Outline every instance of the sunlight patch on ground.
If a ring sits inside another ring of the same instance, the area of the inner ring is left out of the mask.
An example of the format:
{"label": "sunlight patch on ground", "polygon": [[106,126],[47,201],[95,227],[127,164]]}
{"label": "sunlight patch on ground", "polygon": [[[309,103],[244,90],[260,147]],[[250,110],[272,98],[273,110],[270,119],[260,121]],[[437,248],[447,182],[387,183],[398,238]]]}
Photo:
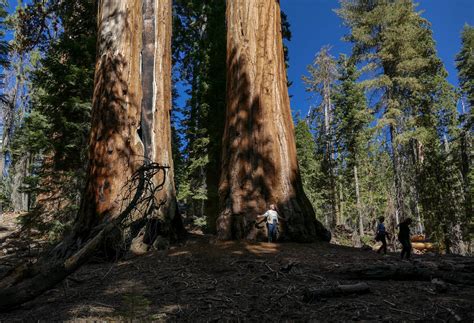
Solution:
{"label": "sunlight patch on ground", "polygon": [[246,250],[254,254],[270,254],[279,252],[279,245],[274,243],[260,243],[258,244],[249,244],[246,246]]}
{"label": "sunlight patch on ground", "polygon": [[170,305],[166,305],[161,308],[160,311],[162,313],[170,314],[182,311],[182,309],[180,305],[178,304],[174,304]]}
{"label": "sunlight patch on ground", "polygon": [[102,293],[105,295],[123,295],[129,293],[142,293],[142,291],[146,289],[142,282],[132,279],[121,279],[123,280],[118,280],[114,282],[114,284],[107,286],[104,290],[103,288]]}
{"label": "sunlight patch on ground", "polygon": [[171,252],[167,255],[173,257],[173,256],[177,256],[188,255],[191,253],[188,251],[173,251],[175,252]]}
{"label": "sunlight patch on ground", "polygon": [[[76,306],[69,310],[69,316],[74,317],[95,316],[102,317],[113,314],[115,310],[113,306],[96,302],[94,302],[86,305],[80,305]],[[80,322],[76,319],[74,319],[69,322]],[[87,319],[83,321],[88,321]]]}
{"label": "sunlight patch on ground", "polygon": [[170,315],[176,315],[174,314],[183,312],[183,309],[188,309],[188,306],[185,305],[184,307],[178,304],[172,304],[168,305],[165,305],[160,308],[158,313],[154,314],[153,314],[149,317],[154,321],[165,322],[169,320],[170,319]]}

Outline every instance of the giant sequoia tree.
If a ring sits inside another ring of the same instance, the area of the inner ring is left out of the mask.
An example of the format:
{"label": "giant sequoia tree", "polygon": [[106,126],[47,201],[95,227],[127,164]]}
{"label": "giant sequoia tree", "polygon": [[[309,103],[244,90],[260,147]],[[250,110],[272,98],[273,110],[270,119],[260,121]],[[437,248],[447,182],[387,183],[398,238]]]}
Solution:
{"label": "giant sequoia tree", "polygon": [[296,148],[287,85],[281,26],[280,6],[278,1],[254,0],[227,1],[227,103],[226,122],[223,140],[223,152],[220,187],[219,187],[221,210],[217,222],[218,237],[224,239],[241,238],[256,239],[264,232],[256,226],[256,216],[263,213],[270,203],[274,203],[278,206],[279,212],[285,219],[280,226],[281,238],[302,241],[310,241],[329,238],[329,234],[315,218],[315,213],[303,190],[296,157]]}
{"label": "giant sequoia tree", "polygon": [[[130,0],[100,0],[98,18],[99,18],[98,51],[96,68],[89,156],[86,187],[74,230],[64,241],[42,257],[34,266],[26,264],[15,269],[0,281],[0,311],[33,298],[56,284],[78,268],[103,244],[117,239],[110,239],[119,228],[125,225],[129,228],[125,246],[136,236],[132,246],[148,246],[160,235],[168,237],[178,234],[182,229],[180,218],[176,211],[176,202],[172,177],[171,140],[169,119],[171,96],[171,0],[138,2]],[[147,249],[141,248],[136,251],[143,251]]]}
{"label": "giant sequoia tree", "polygon": [[172,167],[170,125],[171,89],[171,1],[143,1],[143,8],[140,2],[112,0],[104,0],[100,2],[99,21],[98,60],[96,70],[91,133],[89,147],[90,160],[85,194],[81,207],[78,229],[88,232],[91,227],[106,218],[113,218],[120,213],[128,195],[127,182],[139,167],[146,163],[156,162],[171,167],[167,174],[165,189],[158,193],[157,198],[166,202],[159,210],[144,210],[148,215],[156,215],[157,225],[162,233],[168,235],[172,233],[171,221],[177,214]]}

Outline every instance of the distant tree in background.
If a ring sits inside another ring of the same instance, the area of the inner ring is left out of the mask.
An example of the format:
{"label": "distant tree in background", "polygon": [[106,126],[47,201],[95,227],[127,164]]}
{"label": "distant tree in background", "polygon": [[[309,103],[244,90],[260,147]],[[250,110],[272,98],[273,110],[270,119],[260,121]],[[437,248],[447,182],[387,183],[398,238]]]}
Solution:
{"label": "distant tree in background", "polygon": [[[2,74],[0,74],[0,89],[3,89],[4,81],[3,82],[4,76],[4,71],[9,65],[8,55],[9,53],[9,47],[8,43],[5,39],[6,34],[8,30],[5,19],[7,18],[8,14],[7,9],[8,3],[6,0],[2,0],[0,3],[0,70],[2,70]],[[4,93],[0,93],[0,100],[5,102]]]}
{"label": "distant tree in background", "polygon": [[471,118],[472,116],[472,106],[474,106],[474,27],[466,24],[463,29],[461,35],[462,47],[456,58],[456,63],[459,75],[460,86],[463,94],[469,105],[471,112]]}
{"label": "distant tree in background", "polygon": [[[373,118],[367,106],[364,89],[357,81],[360,74],[357,69],[353,60],[349,60],[343,54],[338,62],[338,75],[339,83],[335,89],[334,98],[334,113],[335,135],[337,144],[339,171],[341,180],[343,177],[343,184],[339,187],[354,187],[352,197],[356,200],[355,208],[357,211],[359,232],[360,236],[364,236],[364,213],[361,194],[363,189],[359,177],[366,172],[366,165],[368,162],[368,157],[366,152],[369,148],[371,136],[373,131],[369,130],[369,125]],[[337,223],[345,223],[341,209],[340,214],[341,218]],[[348,210],[353,209],[348,204]],[[361,172],[361,167],[364,172]]]}
{"label": "distant tree in background", "polygon": [[8,69],[4,69],[5,75],[5,80],[4,89],[5,99],[2,106],[3,118],[3,130],[2,151],[0,163],[0,167],[3,179],[2,184],[3,195],[9,207],[18,212],[27,211],[34,200],[30,193],[25,190],[25,183],[31,180],[30,176],[31,170],[34,166],[34,160],[33,156],[29,151],[19,156],[15,156],[15,141],[17,136],[21,131],[21,127],[31,108],[30,103],[31,75],[38,63],[39,59],[39,52],[35,50],[26,49],[21,36],[22,23],[21,14],[22,8],[20,4],[15,11],[7,17],[5,22],[13,35],[13,39],[9,43],[10,52],[8,57],[9,63]]}
{"label": "distant tree in background", "polygon": [[323,156],[317,153],[317,146],[310,128],[306,119],[296,119],[295,132],[296,147],[297,151],[298,163],[301,173],[301,177],[304,190],[314,209],[318,220],[324,223],[326,219],[327,214],[324,210],[324,203],[328,202],[324,199],[324,182],[325,174],[322,169]]}
{"label": "distant tree in background", "polygon": [[94,0],[83,0],[73,2],[53,1],[49,2],[35,1],[19,8],[16,15],[17,25],[15,41],[20,56],[30,57],[32,53],[41,51],[34,68],[29,75],[30,88],[26,94],[29,113],[18,129],[13,141],[13,149],[15,164],[25,156],[29,156],[28,168],[34,167],[22,183],[22,190],[28,192],[34,204],[34,211],[25,218],[28,224],[53,234],[58,239],[68,227],[76,215],[85,175],[87,140],[90,124],[90,116],[96,53],[96,39],[97,33],[96,12],[97,8]]}
{"label": "distant tree in background", "polygon": [[375,72],[375,76],[364,80],[363,85],[375,94],[372,106],[375,112],[382,115],[378,120],[378,127],[385,130],[390,141],[390,153],[392,157],[394,188],[396,207],[394,216],[397,222],[401,219],[411,217],[417,219],[418,231],[423,231],[423,222],[429,227],[429,233],[438,241],[444,244],[447,250],[453,249],[460,250],[463,238],[460,231],[461,221],[459,205],[465,205],[459,192],[459,178],[455,169],[450,170],[449,163],[445,162],[452,153],[443,142],[448,143],[456,138],[457,125],[455,100],[453,90],[446,80],[447,73],[436,52],[429,22],[422,18],[411,0],[404,0],[396,2],[342,1],[338,12],[350,30],[350,34],[345,38],[353,44],[353,58],[360,64],[365,64],[363,70]]}
{"label": "distant tree in background", "polygon": [[174,138],[183,140],[180,154],[184,155],[184,161],[181,165],[177,164],[178,190],[178,198],[187,204],[189,213],[194,216],[206,218],[208,231],[215,232],[215,223],[218,211],[218,184],[220,176],[221,145],[225,114],[226,81],[225,64],[226,47],[225,18],[226,2],[222,0],[194,1],[183,1],[179,0],[174,2],[174,12],[173,51],[176,80],[182,82],[187,88],[187,100],[184,107],[174,113],[175,119],[175,129],[182,135]]}
{"label": "distant tree in background", "polygon": [[10,192],[6,179],[7,175],[5,172],[5,151],[6,145],[4,144],[6,140],[5,126],[6,116],[6,107],[8,103],[5,93],[5,70],[9,65],[8,55],[9,53],[9,47],[8,42],[4,39],[8,30],[5,19],[8,15],[7,8],[8,4],[6,0],[2,0],[0,3],[0,103],[1,107],[0,118],[1,118],[0,125],[0,177],[2,180],[0,186],[0,211],[9,206],[10,202],[9,196]]}
{"label": "distant tree in background", "polygon": [[[333,225],[348,226],[358,230],[358,236],[364,236],[368,228],[372,228],[377,216],[384,215],[392,209],[391,193],[389,157],[384,147],[385,143],[378,127],[373,127],[374,115],[368,106],[364,86],[357,81],[361,73],[357,70],[354,60],[343,55],[337,60],[331,57],[328,51],[329,46],[325,46],[318,53],[314,63],[308,69],[311,75],[302,79],[314,95],[316,105],[311,108],[305,120],[297,122],[296,133],[298,156],[305,191],[312,202],[318,217],[323,222],[332,218]],[[328,167],[328,156],[333,162],[333,182],[330,181],[331,173]],[[326,151],[331,144],[332,148],[330,156]],[[329,143],[325,133],[332,134]],[[329,108],[324,109],[324,101]],[[328,92],[325,99],[324,91]]]}
{"label": "distant tree in background", "polygon": [[324,201],[321,205],[324,213],[324,221],[326,226],[332,228],[336,225],[339,211],[338,204],[335,162],[335,141],[333,128],[334,116],[333,92],[338,76],[337,66],[335,58],[330,53],[330,46],[325,46],[317,53],[313,63],[308,66],[308,76],[303,76],[303,80],[307,87],[307,91],[312,93],[316,101],[315,105],[311,107],[307,118],[312,130],[315,131],[315,139],[317,146],[318,154],[322,153],[322,172],[326,174],[321,183],[324,187],[320,187]]}
{"label": "distant tree in background", "polygon": [[461,35],[462,47],[456,58],[456,64],[458,71],[460,85],[461,99],[461,108],[460,123],[462,128],[460,130],[460,142],[459,146],[460,162],[460,167],[463,180],[463,184],[465,199],[465,206],[466,218],[470,225],[464,229],[469,232],[464,233],[470,236],[471,242],[474,238],[473,234],[474,230],[474,210],[473,206],[474,200],[474,149],[473,142],[474,120],[474,30],[474,26],[465,25]]}

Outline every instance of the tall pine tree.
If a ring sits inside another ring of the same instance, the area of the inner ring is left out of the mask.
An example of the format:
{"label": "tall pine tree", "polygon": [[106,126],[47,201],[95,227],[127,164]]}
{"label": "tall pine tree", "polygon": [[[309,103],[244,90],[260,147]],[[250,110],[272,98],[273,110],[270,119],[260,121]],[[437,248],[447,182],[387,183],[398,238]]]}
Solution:
{"label": "tall pine tree", "polygon": [[225,15],[226,3],[222,0],[210,0],[206,1],[175,1],[174,34],[173,44],[175,65],[178,77],[187,87],[187,102],[181,114],[174,114],[182,119],[182,123],[178,129],[185,141],[185,146],[182,152],[186,157],[184,168],[176,170],[181,178],[179,185],[179,197],[188,203],[188,212],[199,217],[206,217],[207,227],[211,232],[215,232],[215,225],[218,209],[218,188],[222,138],[225,112],[226,72],[225,66],[226,44],[225,23]]}
{"label": "tall pine tree", "polygon": [[[459,136],[460,140],[459,147],[460,163],[460,167],[463,180],[463,184],[465,200],[465,208],[466,220],[470,223],[470,227],[465,234],[467,236],[473,232],[474,223],[473,221],[474,185],[474,147],[473,142],[474,120],[474,26],[465,25],[461,35],[462,47],[456,58],[458,72],[460,84],[461,100],[461,112],[460,121],[461,127]],[[474,237],[469,236],[471,241]]]}
{"label": "tall pine tree", "polygon": [[361,167],[367,158],[366,152],[371,133],[369,132],[368,128],[372,118],[371,114],[367,107],[364,89],[357,82],[359,74],[353,60],[348,60],[345,56],[341,56],[338,63],[339,71],[339,82],[334,95],[336,137],[338,145],[339,166],[345,168],[345,172],[352,179],[348,181],[354,189],[359,231],[360,236],[364,235],[364,219],[361,196],[362,191],[360,177]]}
{"label": "tall pine tree", "polygon": [[312,128],[315,132],[318,154],[322,155],[322,172],[327,175],[321,180],[323,198],[325,202],[321,206],[323,207],[325,226],[332,228],[336,225],[339,211],[337,209],[338,204],[335,159],[335,144],[333,127],[334,119],[334,105],[332,101],[337,78],[338,77],[337,70],[336,61],[330,53],[330,47],[325,45],[317,54],[313,63],[307,67],[309,75],[302,78],[307,87],[307,91],[313,93],[316,103],[310,110],[307,118]]}
{"label": "tall pine tree", "polygon": [[[19,18],[21,23],[17,37],[19,49],[26,52],[41,50],[43,54],[36,68],[31,74],[31,87],[29,92],[31,112],[15,136],[14,145],[14,158],[17,162],[24,156],[29,155],[34,162],[29,165],[37,168],[29,178],[22,185],[32,198],[37,198],[34,211],[26,218],[29,224],[54,234],[54,238],[59,238],[75,217],[79,202],[79,197],[83,187],[85,174],[87,139],[89,131],[91,104],[96,53],[96,1],[87,0],[73,2],[64,2],[52,1],[45,4],[35,2],[19,8]],[[44,27],[41,34],[33,25],[35,22]]]}
{"label": "tall pine tree", "polygon": [[[458,198],[458,186],[449,185],[449,194],[437,194],[436,184],[441,185],[442,179],[437,177],[437,173],[445,173],[452,177],[451,183],[457,182],[456,173],[445,170],[446,164],[435,163],[444,152],[442,142],[443,137],[452,138],[456,112],[452,90],[446,80],[446,72],[436,52],[429,22],[422,17],[411,0],[396,1],[361,1],[342,1],[338,12],[352,32],[346,37],[353,45],[353,57],[360,63],[365,63],[365,70],[374,71],[376,76],[365,81],[365,85],[377,94],[378,99],[374,105],[375,112],[383,116],[378,120],[379,126],[384,128],[389,139],[393,166],[396,208],[395,216],[397,221],[401,218],[412,217],[417,218],[418,230],[423,230],[422,221],[423,215],[430,225],[445,220],[447,228],[441,238],[437,236],[439,241],[444,242],[451,237],[454,229],[458,224],[458,215],[451,215],[452,222],[448,217],[448,212],[459,212],[454,209],[439,211],[439,202]],[[427,192],[431,192],[437,196],[428,199]],[[463,202],[456,200],[455,204]],[[430,233],[435,234],[432,228]]]}

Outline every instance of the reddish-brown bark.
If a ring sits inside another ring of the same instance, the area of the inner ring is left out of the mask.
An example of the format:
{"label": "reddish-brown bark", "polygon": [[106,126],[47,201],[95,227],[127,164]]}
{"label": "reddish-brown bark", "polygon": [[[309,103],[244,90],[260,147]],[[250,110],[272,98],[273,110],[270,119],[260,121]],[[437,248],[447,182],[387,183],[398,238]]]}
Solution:
{"label": "reddish-brown bark", "polygon": [[[156,162],[170,167],[166,181],[166,188],[156,195],[156,199],[166,201],[159,211],[151,210],[152,214],[145,214],[159,219],[162,234],[171,234],[169,225],[176,216],[176,224],[181,228],[177,211],[172,167],[170,131],[171,83],[171,0],[158,1],[102,0],[99,4],[99,22],[98,57],[96,69],[91,131],[89,146],[89,162],[86,188],[76,229],[87,234],[88,230],[101,221],[115,218],[127,204],[131,195],[130,188],[127,184],[134,172],[145,163]],[[156,178],[156,182],[163,180]]]}
{"label": "reddish-brown bark", "polygon": [[286,219],[280,222],[279,232],[282,239],[301,241],[327,240],[328,233],[316,219],[314,211],[303,190],[296,158],[296,146],[288,92],[282,40],[279,2],[272,0],[235,0],[227,2],[227,112],[223,146],[222,171],[220,186],[221,211],[217,223],[219,239],[243,238],[256,239],[265,235],[265,228],[258,229],[255,225],[256,216],[264,213],[270,203],[277,204],[280,215]]}

